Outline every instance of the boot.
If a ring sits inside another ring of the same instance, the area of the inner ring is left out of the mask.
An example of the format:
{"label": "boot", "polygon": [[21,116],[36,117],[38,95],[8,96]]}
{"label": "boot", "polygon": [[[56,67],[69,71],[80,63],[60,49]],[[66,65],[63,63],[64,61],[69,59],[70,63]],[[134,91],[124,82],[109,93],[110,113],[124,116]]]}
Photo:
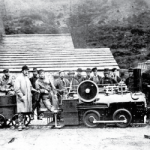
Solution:
{"label": "boot", "polygon": [[23,116],[22,127],[22,129],[29,129],[29,127],[25,125],[25,116]]}
{"label": "boot", "polygon": [[19,122],[18,131],[22,131],[23,127],[22,129],[22,124],[20,123]]}
{"label": "boot", "polygon": [[23,127],[22,129],[23,116],[22,114],[18,114],[18,120],[19,126],[18,127],[18,131],[22,131]]}

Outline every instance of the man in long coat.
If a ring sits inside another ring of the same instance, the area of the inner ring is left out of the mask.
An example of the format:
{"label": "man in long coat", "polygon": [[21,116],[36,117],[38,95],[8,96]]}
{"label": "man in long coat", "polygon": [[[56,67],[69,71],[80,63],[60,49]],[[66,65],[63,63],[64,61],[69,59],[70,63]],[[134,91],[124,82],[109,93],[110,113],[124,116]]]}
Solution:
{"label": "man in long coat", "polygon": [[32,97],[31,90],[34,90],[35,91],[32,87],[31,83],[28,77],[28,71],[29,69],[26,65],[22,67],[22,71],[21,75],[19,75],[16,79],[14,87],[17,98],[17,109],[19,125],[18,130],[21,131],[24,126],[23,121],[24,123],[24,116],[23,114],[25,113],[32,112]]}

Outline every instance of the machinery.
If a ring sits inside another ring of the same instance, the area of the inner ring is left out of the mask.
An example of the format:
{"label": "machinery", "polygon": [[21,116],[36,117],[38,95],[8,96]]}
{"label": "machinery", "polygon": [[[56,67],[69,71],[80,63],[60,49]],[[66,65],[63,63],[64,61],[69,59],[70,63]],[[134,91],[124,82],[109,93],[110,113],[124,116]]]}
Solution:
{"label": "machinery", "polygon": [[125,84],[121,83],[117,85],[96,85],[93,81],[87,80],[80,83],[77,90],[77,94],[74,94],[73,97],[66,100],[63,100],[62,108],[62,112],[64,121],[64,125],[80,125],[78,124],[83,123],[88,127],[95,127],[99,125],[97,124],[115,124],[119,127],[126,127],[130,125],[131,124],[146,124],[147,105],[145,96],[146,95],[141,92],[141,74],[140,69],[135,69],[133,73],[134,75],[134,91],[130,92]]}
{"label": "machinery", "polygon": [[115,124],[119,127],[126,127],[130,125],[131,123],[134,124],[145,124],[146,122],[146,110],[147,108],[145,96],[142,92],[132,93],[131,93],[127,91],[127,87],[125,85],[111,86],[103,86],[103,92],[101,88],[100,90],[97,85],[93,82],[89,80],[85,81],[83,81],[79,86],[77,90],[78,99],[72,99],[64,100],[62,105],[63,111],[64,124],[67,125],[78,125],[78,124],[83,122],[87,127],[95,127],[99,125],[97,124]]}
{"label": "machinery", "polygon": [[[18,116],[17,111],[16,98],[15,94],[14,96],[2,95],[4,96],[0,96],[0,127],[10,126],[14,126],[17,127],[18,125]],[[25,125],[28,125],[30,122],[31,121],[30,114],[24,114],[25,117],[24,122]]]}
{"label": "machinery", "polygon": [[[114,124],[120,127],[127,127],[132,124],[146,124],[147,109],[147,105],[146,101],[145,94],[141,92],[141,74],[139,69],[134,69],[134,91],[130,92],[125,84],[121,83],[117,85],[97,85],[92,81],[88,80],[84,81],[79,84],[76,92],[70,92],[67,99],[63,99],[62,102],[61,110],[53,114],[47,111],[42,113],[48,120],[51,116],[55,122],[55,128],[62,128],[59,125],[60,119],[63,125],[78,125],[83,124],[89,127],[96,127],[100,124]],[[16,101],[15,96],[11,97],[3,96],[5,97],[0,97],[0,127],[7,123],[11,125],[17,126],[17,121],[18,117],[16,114]],[[26,114],[25,124],[28,125],[31,120],[29,114]]]}

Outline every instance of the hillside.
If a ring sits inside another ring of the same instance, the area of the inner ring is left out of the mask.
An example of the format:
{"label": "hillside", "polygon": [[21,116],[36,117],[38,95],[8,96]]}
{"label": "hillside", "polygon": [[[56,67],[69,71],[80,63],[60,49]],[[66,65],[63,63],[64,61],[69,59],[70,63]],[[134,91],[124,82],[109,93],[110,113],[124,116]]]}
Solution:
{"label": "hillside", "polygon": [[4,17],[4,22],[5,30],[6,34],[12,34],[23,33],[28,34],[33,33],[48,33],[46,34],[55,33],[66,33],[71,32],[75,47],[77,48],[96,47],[100,48],[103,47],[110,47],[112,52],[120,67],[123,68],[136,67],[138,62],[143,62],[150,58],[150,1],[148,0],[85,0],[31,0],[5,0],[4,3],[5,8],[3,11]]}
{"label": "hillside", "polygon": [[69,6],[68,4],[69,0],[60,0],[62,1],[56,0],[9,0],[5,0],[3,5],[5,8],[3,14],[5,14],[4,17],[4,22],[6,34],[13,34],[24,33],[26,34],[35,33],[49,34],[54,33],[52,34],[59,33],[65,33],[69,32],[68,29],[67,24],[67,20],[69,16]]}
{"label": "hillside", "polygon": [[71,20],[72,31],[76,47],[110,47],[112,52],[120,67],[121,68],[137,67],[138,62],[143,62],[150,58],[150,51],[149,53],[150,47],[150,1],[134,0],[125,0],[127,1],[119,0],[113,0],[101,1],[94,0],[92,1],[88,0],[88,3],[83,3],[78,6],[78,11],[74,11]]}

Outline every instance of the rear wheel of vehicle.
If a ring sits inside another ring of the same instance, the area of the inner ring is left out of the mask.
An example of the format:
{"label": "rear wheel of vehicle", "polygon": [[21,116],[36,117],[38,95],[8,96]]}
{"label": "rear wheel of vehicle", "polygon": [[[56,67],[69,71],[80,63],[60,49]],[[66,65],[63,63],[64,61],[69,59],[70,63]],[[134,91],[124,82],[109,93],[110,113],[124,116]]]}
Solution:
{"label": "rear wheel of vehicle", "polygon": [[11,122],[14,127],[18,127],[19,126],[18,115],[19,114],[15,114],[12,119]]}
{"label": "rear wheel of vehicle", "polygon": [[113,115],[113,120],[120,120],[118,121],[124,120],[127,122],[125,123],[116,123],[117,126],[123,128],[127,127],[128,125],[129,127],[129,123],[130,124],[132,120],[132,116],[130,112],[126,109],[119,109],[115,111]]}
{"label": "rear wheel of vehicle", "polygon": [[6,120],[4,116],[0,114],[0,127],[4,127],[6,124]]}
{"label": "rear wheel of vehicle", "polygon": [[[19,126],[18,115],[19,114],[15,114],[12,119],[11,121],[13,126],[18,127]],[[24,125],[26,126],[31,122],[31,118],[29,114],[25,114],[27,115],[24,115]]]}
{"label": "rear wheel of vehicle", "polygon": [[86,126],[89,127],[93,128],[98,126],[98,124],[97,123],[93,123],[94,120],[100,120],[100,115],[98,111],[94,110],[89,110],[85,112],[83,116],[83,121]]}

